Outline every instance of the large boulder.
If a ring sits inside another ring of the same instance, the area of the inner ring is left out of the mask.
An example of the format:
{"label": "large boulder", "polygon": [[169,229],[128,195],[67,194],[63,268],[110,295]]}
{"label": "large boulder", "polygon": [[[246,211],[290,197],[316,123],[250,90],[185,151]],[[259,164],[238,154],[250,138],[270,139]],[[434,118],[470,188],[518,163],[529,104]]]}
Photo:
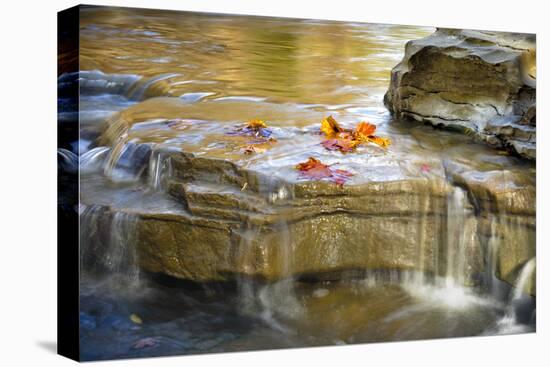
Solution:
{"label": "large boulder", "polygon": [[403,60],[392,70],[390,87],[384,98],[385,105],[397,117],[424,122],[461,131],[478,138],[495,147],[508,149],[531,160],[536,158],[536,50],[535,35],[464,30],[440,29],[426,38],[407,42]]}

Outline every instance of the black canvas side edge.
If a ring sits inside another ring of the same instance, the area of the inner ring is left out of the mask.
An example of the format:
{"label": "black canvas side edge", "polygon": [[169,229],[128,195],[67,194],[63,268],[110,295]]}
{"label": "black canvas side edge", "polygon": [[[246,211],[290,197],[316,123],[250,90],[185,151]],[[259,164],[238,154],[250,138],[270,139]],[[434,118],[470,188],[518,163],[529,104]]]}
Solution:
{"label": "black canvas side edge", "polygon": [[58,69],[57,74],[58,117],[57,128],[57,139],[58,179],[57,186],[58,194],[57,217],[58,221],[57,228],[58,233],[57,252],[57,350],[58,354],[77,361],[80,359],[79,336],[79,259],[78,176],[79,169],[78,160],[78,148],[74,143],[78,141],[79,133],[79,91],[78,82],[79,60],[79,5],[62,11],[57,14]]}

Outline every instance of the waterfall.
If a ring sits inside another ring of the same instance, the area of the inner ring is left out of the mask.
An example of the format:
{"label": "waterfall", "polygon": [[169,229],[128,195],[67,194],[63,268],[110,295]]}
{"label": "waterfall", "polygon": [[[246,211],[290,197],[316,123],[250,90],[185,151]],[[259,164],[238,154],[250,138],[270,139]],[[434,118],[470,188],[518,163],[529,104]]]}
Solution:
{"label": "waterfall", "polygon": [[[295,320],[302,317],[305,310],[295,294],[295,280],[292,275],[292,248],[293,244],[287,222],[283,219],[273,225],[273,229],[278,235],[276,241],[266,245],[279,247],[277,249],[269,248],[262,242],[262,228],[258,226],[252,226],[244,230],[241,234],[238,261],[243,273],[237,279],[242,313],[254,316],[259,316],[268,326],[287,334],[295,333],[281,321],[286,320]],[[269,282],[264,284],[253,279],[249,275],[257,264],[257,253],[261,252],[263,256],[272,251],[276,251],[278,255],[275,261],[279,267],[278,272],[281,279],[271,283]],[[269,190],[268,200],[273,200],[273,198],[284,200],[289,193],[283,186]]]}
{"label": "waterfall", "polygon": [[425,267],[426,259],[426,248],[428,244],[426,242],[426,234],[428,218],[428,213],[430,209],[430,205],[431,201],[430,195],[423,195],[419,197],[419,203],[418,207],[420,210],[420,226],[418,230],[418,249],[419,247],[418,256],[418,271],[415,272],[413,282],[414,282],[420,285],[425,284],[427,280],[426,277],[426,271]]}
{"label": "waterfall", "polygon": [[148,79],[142,82],[135,83],[129,90],[126,94],[129,99],[138,101],[143,100],[146,95],[147,90],[154,84],[157,82],[175,77],[181,75],[177,73],[168,73],[164,74],[161,74],[154,77]]}
{"label": "waterfall", "polygon": [[104,263],[111,272],[121,275],[133,284],[139,281],[139,269],[137,259],[137,252],[134,246],[135,244],[136,225],[137,221],[135,216],[130,213],[120,212],[116,212],[113,216],[110,228],[110,233],[109,242],[107,250],[103,255]]}
{"label": "waterfall", "polygon": [[140,179],[145,170],[148,166],[151,154],[151,147],[146,144],[140,144],[121,138],[111,150],[104,171],[105,176],[109,177],[112,181],[119,182],[134,182]]}
{"label": "waterfall", "polygon": [[74,153],[68,150],[60,147],[57,151],[58,159],[58,170],[68,173],[76,173],[78,169],[78,156]]}
{"label": "waterfall", "polygon": [[497,222],[498,220],[496,216],[492,216],[491,220],[490,237],[487,242],[488,260],[488,265],[486,272],[486,276],[488,281],[489,289],[491,293],[495,292],[496,288],[497,279],[496,278],[498,258],[498,252],[500,243],[496,232]]}
{"label": "waterfall", "polygon": [[299,319],[305,311],[296,296],[294,279],[292,275],[292,241],[286,221],[281,221],[276,225],[276,229],[279,233],[277,245],[279,246],[279,261],[282,279],[273,284],[262,287],[259,293],[259,298],[262,308],[262,315],[264,319],[275,320],[275,316],[280,316],[286,319]]}
{"label": "waterfall", "polygon": [[512,298],[512,302],[521,298],[524,294],[524,290],[528,284],[530,280],[532,274],[535,270],[536,266],[536,258],[532,258],[524,264],[519,274],[515,283],[515,288],[513,292]]}
{"label": "waterfall", "polygon": [[128,287],[138,287],[140,280],[140,270],[138,264],[138,257],[136,249],[137,218],[134,214],[118,211],[113,213],[103,206],[88,206],[81,205],[80,212],[81,241],[81,261],[84,272],[103,276],[107,275],[114,278],[118,283]]}
{"label": "waterfall", "polygon": [[468,237],[466,223],[468,212],[466,209],[467,197],[464,191],[461,188],[455,187],[454,188],[448,199],[447,210],[447,254],[446,281],[447,287],[461,286],[465,283],[466,260],[466,248]]}
{"label": "waterfall", "polygon": [[97,70],[92,70],[88,71],[84,70],[78,72],[78,78],[80,91],[81,95],[98,95],[103,94],[124,95],[140,78],[140,76],[133,74],[107,74]]}
{"label": "waterfall", "polygon": [[172,172],[172,168],[171,161],[169,157],[166,153],[159,148],[154,148],[150,156],[148,170],[148,182],[150,187],[155,190],[163,189],[165,184],[166,179],[171,176]]}
{"label": "waterfall", "polygon": [[80,158],[80,169],[81,173],[88,173],[101,171],[104,167],[110,152],[110,147],[101,146],[100,147],[96,147],[82,154]]}
{"label": "waterfall", "polygon": [[[527,299],[527,305],[526,309],[532,314],[528,315],[529,323],[533,322],[534,313],[535,312],[534,304],[530,305],[528,304],[534,301],[525,296],[524,291],[536,267],[536,258],[532,258],[525,263],[519,273],[515,283],[515,287],[509,297],[504,316],[497,322],[497,327],[494,331],[499,334],[512,334],[525,332],[531,329],[529,326],[524,324],[525,320],[518,319],[518,312],[521,312],[521,308],[525,306],[525,302]],[[489,330],[488,336],[492,332],[494,330]]]}
{"label": "waterfall", "polygon": [[[446,217],[441,226],[436,220],[434,231],[442,231],[445,235],[440,239],[440,243],[433,244],[432,248],[434,252],[433,259],[429,259],[437,273],[433,279],[428,278],[425,274],[426,251],[424,242],[419,242],[418,269],[411,274],[406,272],[402,275],[399,282],[412,296],[430,304],[450,309],[464,309],[476,304],[486,304],[491,302],[480,296],[472,289],[466,286],[471,277],[470,270],[472,258],[471,249],[477,248],[478,225],[472,210],[469,206],[469,202],[466,191],[459,187],[453,187],[447,198]],[[424,217],[429,208],[429,198],[420,203],[421,215]],[[419,226],[426,226],[426,219],[421,217]],[[419,241],[425,241],[425,235],[420,234]],[[439,260],[443,260],[441,269],[439,267]],[[441,253],[445,258],[439,259]],[[425,231],[425,227],[420,230]]]}

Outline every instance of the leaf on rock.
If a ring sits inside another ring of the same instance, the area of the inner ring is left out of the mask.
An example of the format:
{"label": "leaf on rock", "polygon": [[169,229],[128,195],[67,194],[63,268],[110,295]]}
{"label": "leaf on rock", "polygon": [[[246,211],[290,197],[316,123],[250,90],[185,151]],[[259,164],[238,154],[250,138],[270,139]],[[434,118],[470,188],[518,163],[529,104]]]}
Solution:
{"label": "leaf on rock", "polygon": [[252,119],[254,120],[250,120],[247,124],[247,127],[252,129],[267,128],[267,124],[262,120],[258,119]]}
{"label": "leaf on rock", "polygon": [[356,141],[351,139],[329,139],[324,141],[320,144],[328,150],[335,151],[333,150],[338,150],[344,153],[354,151],[359,142]]}
{"label": "leaf on rock", "polygon": [[331,116],[328,117],[322,120],[321,125],[321,132],[324,133],[327,138],[329,138],[334,137],[337,133],[345,131],[339,125],[337,121]]}
{"label": "leaf on rock", "polygon": [[367,122],[362,122],[360,123],[359,123],[355,130],[357,136],[360,137],[368,137],[372,135],[373,135],[376,130],[376,126]]}
{"label": "leaf on rock", "polygon": [[267,124],[263,120],[255,119],[247,122],[247,123],[236,126],[234,130],[227,133],[227,135],[231,135],[250,136],[268,138],[272,135],[272,130],[268,128]]}
{"label": "leaf on rock", "polygon": [[143,322],[141,318],[137,315],[135,314],[131,314],[130,317],[130,319],[133,323],[138,324],[142,324]]}
{"label": "leaf on rock", "polygon": [[328,179],[328,180],[333,182],[340,186],[341,186],[354,174],[345,170],[336,169],[332,169],[329,165],[324,164],[320,161],[312,157],[311,157],[305,162],[299,163],[296,167],[300,172],[300,177],[305,179],[316,180]]}
{"label": "leaf on rock", "polygon": [[376,130],[376,126],[370,123],[366,122],[359,123],[354,132],[354,138],[362,143],[373,143],[383,148],[387,148],[391,142],[389,138],[385,138],[376,136],[374,134]]}
{"label": "leaf on rock", "polygon": [[371,142],[383,148],[387,148],[391,143],[391,141],[389,138],[385,138],[376,136],[372,136],[370,137],[369,138],[369,142]]}
{"label": "leaf on rock", "polygon": [[422,164],[420,168],[421,172],[428,173],[431,171],[431,167],[427,164],[423,163],[425,164]]}
{"label": "leaf on rock", "polygon": [[357,146],[363,143],[373,143],[383,148],[385,148],[389,146],[391,142],[388,138],[379,137],[374,135],[376,129],[376,125],[366,122],[360,122],[354,130],[343,129],[333,117],[330,116],[322,120],[321,125],[321,132],[323,132],[328,139],[320,143],[328,150],[338,150],[344,153],[354,151]]}

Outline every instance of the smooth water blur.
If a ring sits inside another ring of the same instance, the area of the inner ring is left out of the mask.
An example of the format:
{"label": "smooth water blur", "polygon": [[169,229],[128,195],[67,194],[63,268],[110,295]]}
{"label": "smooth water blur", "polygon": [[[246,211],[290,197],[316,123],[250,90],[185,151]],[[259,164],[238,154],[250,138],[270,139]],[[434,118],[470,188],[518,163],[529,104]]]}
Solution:
{"label": "smooth water blur", "polygon": [[401,59],[406,41],[423,37],[433,32],[433,28],[260,17],[231,16],[129,9],[106,8],[83,10],[81,18],[81,70],[98,70],[111,74],[133,74],[141,77],[141,83],[128,90],[128,96],[139,100],[154,95],[182,97],[186,101],[238,98],[242,100],[321,105],[331,109],[358,107],[380,106],[380,96],[386,91],[389,81],[389,71]]}
{"label": "smooth water blur", "polygon": [[[510,156],[504,156],[461,135],[393,120],[381,102],[389,83],[391,70],[402,58],[406,41],[430,35],[434,28],[259,17],[232,16],[133,9],[83,7],[80,20],[80,140],[77,144],[81,168],[81,203],[81,218],[83,251],[102,252],[98,264],[84,264],[81,288],[81,350],[84,360],[99,359],[402,340],[530,331],[533,325],[517,325],[516,316],[504,299],[462,288],[464,247],[472,230],[465,207],[466,193],[457,188],[449,197],[449,277],[430,281],[424,274],[368,274],[362,279],[312,283],[285,279],[272,285],[241,278],[236,284],[190,284],[142,273],[137,267],[132,242],[133,211],[185,214],[183,207],[163,191],[163,178],[172,168],[164,158],[166,151],[181,150],[229,160],[291,180],[297,174],[292,167],[312,154],[356,172],[349,185],[370,181],[388,181],[419,176],[444,175],[443,163],[450,161],[466,165],[481,176],[494,170],[515,170],[534,178],[534,167]],[[356,155],[341,156],[339,152],[327,152],[319,145],[318,128],[321,119],[332,113],[346,125],[366,120],[377,125],[377,133],[391,138],[393,143],[386,152],[377,147],[361,147]],[[228,127],[253,118],[267,119],[279,143],[262,155],[243,156],[240,146],[249,138],[226,135]],[[103,123],[122,111],[133,124],[113,146],[96,146]],[[86,237],[105,220],[110,220],[110,231],[102,244],[86,243]],[[103,206],[128,210],[106,218]],[[102,276],[86,270],[100,265]],[[514,302],[524,302],[522,295],[514,295]],[[248,253],[239,254],[245,267]],[[421,165],[428,165],[431,172],[421,172]],[[141,322],[132,321],[132,314],[139,315]],[[280,260],[289,267],[292,259]],[[527,278],[533,265],[524,270]],[[148,182],[139,181],[145,173]],[[284,236],[286,223],[280,223]]]}

